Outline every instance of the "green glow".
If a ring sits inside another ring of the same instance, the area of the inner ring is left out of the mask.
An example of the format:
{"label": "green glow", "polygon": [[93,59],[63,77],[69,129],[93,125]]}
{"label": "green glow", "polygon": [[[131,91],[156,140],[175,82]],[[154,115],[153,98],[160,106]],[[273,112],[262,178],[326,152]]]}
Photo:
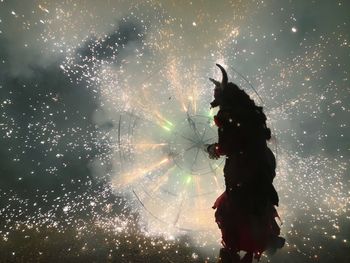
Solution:
{"label": "green glow", "polygon": [[187,185],[188,184],[192,181],[192,176],[187,176],[186,181]]}
{"label": "green glow", "polygon": [[216,109],[212,108],[211,108],[208,113],[208,117],[211,118],[213,118],[217,111]]}
{"label": "green glow", "polygon": [[171,130],[170,128],[166,126],[162,126],[162,128],[168,131],[172,131]]}
{"label": "green glow", "polygon": [[171,121],[165,120],[166,123],[171,126],[174,126],[173,123],[169,122]]}

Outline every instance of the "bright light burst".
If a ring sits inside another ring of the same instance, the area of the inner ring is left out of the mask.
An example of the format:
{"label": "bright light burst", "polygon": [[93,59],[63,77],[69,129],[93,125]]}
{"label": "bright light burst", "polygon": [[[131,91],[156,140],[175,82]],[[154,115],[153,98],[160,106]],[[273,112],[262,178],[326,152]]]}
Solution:
{"label": "bright light burst", "polygon": [[[182,234],[190,235],[195,245],[210,250],[218,247],[220,238],[211,206],[224,187],[222,172],[223,160],[211,161],[204,150],[206,145],[216,141],[216,129],[212,121],[215,111],[209,109],[213,89],[208,77],[221,78],[215,63],[225,65],[231,80],[246,90],[257,103],[263,106],[274,134],[270,146],[277,156],[278,168],[275,184],[280,196],[279,212],[283,222],[281,234],[287,238],[287,245],[276,258],[283,259],[292,255],[301,262],[322,260],[322,256],[333,254],[326,247],[336,248],[334,253],[349,248],[349,239],[350,199],[348,171],[349,143],[349,35],[346,22],[341,21],[331,30],[326,24],[322,32],[313,24],[303,25],[297,15],[302,12],[289,0],[280,4],[264,1],[227,1],[214,8],[206,3],[188,2],[180,5],[158,1],[135,1],[131,4],[123,1],[106,1],[105,5],[98,6],[90,1],[55,3],[51,1],[40,1],[16,8],[8,7],[0,19],[0,36],[10,40],[18,33],[22,48],[9,49],[12,58],[0,57],[6,74],[28,78],[37,71],[21,66],[22,60],[29,65],[37,63],[44,69],[54,60],[60,60],[58,68],[70,81],[73,87],[82,85],[97,105],[91,116],[70,106],[84,102],[70,101],[67,92],[35,91],[40,85],[19,80],[16,87],[23,90],[6,90],[11,81],[0,83],[1,93],[0,107],[2,111],[0,127],[6,153],[11,156],[15,167],[26,160],[27,152],[43,149],[42,160],[27,159],[33,169],[17,178],[19,183],[26,182],[39,173],[57,178],[73,165],[68,156],[76,154],[79,160],[88,160],[94,178],[73,178],[53,191],[37,189],[36,202],[19,195],[13,190],[0,192],[1,199],[9,201],[0,210],[2,220],[0,232],[5,243],[11,238],[11,233],[48,227],[64,233],[72,226],[77,230],[77,241],[85,233],[93,234],[96,228],[117,235],[106,243],[121,247],[123,242],[132,243],[129,234],[141,228],[141,234],[136,239],[143,242],[142,254],[149,248],[177,249]],[[14,111],[19,103],[29,105],[17,119]],[[24,102],[17,98],[29,88],[34,90]],[[32,58],[23,50],[40,49]],[[82,244],[81,251],[94,250],[93,245]],[[86,127],[76,124],[81,119],[92,122]],[[43,165],[44,160],[53,156],[55,162]],[[23,118],[28,118],[24,132],[20,124]],[[198,259],[197,251],[191,253],[193,262]],[[19,140],[24,143],[15,146],[10,143]],[[57,125],[61,119],[70,124]],[[164,236],[165,240],[159,240],[153,236]],[[343,8],[340,1],[334,8]],[[145,239],[152,236],[150,245]],[[310,3],[310,10],[318,9]]]}

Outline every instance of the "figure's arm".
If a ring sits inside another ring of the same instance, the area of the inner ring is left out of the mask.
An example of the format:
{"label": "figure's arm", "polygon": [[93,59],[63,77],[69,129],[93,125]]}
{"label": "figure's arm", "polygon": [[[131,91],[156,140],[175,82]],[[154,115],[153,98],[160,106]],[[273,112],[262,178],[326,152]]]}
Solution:
{"label": "figure's arm", "polygon": [[210,158],[214,159],[218,159],[221,155],[229,155],[239,148],[239,144],[238,146],[239,136],[240,130],[236,120],[232,117],[230,113],[221,111],[214,119],[215,123],[218,128],[218,142],[207,146],[207,150]]}

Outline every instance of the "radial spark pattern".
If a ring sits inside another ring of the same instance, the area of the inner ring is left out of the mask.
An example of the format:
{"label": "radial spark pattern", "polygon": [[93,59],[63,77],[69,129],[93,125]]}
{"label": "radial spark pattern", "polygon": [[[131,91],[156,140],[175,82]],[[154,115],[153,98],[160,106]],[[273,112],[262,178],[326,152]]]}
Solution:
{"label": "radial spark pattern", "polygon": [[96,1],[0,1],[0,160],[0,218],[1,250],[0,261],[25,260],[51,262],[59,247],[64,247],[58,255],[63,261],[78,257],[83,260],[128,261],[144,260],[167,261],[170,257],[178,262],[215,261],[220,240],[211,205],[223,189],[222,167],[224,160],[211,161],[204,151],[205,145],[216,141],[216,129],[211,121],[215,112],[209,110],[213,88],[207,78],[221,78],[215,63],[223,64],[227,69],[230,79],[246,90],[257,103],[263,106],[274,134],[270,144],[277,157],[279,169],[274,183],[280,195],[279,211],[283,222],[281,234],[287,238],[287,246],[270,261],[283,262],[348,262],[350,214],[349,137],[349,3],[340,1],[220,1],[214,6],[212,1],[105,1],[97,6]]}

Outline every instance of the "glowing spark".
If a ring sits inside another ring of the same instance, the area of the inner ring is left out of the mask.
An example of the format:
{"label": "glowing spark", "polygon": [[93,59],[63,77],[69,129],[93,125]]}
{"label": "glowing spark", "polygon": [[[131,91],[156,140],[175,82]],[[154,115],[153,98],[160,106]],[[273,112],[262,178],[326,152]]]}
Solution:
{"label": "glowing spark", "polygon": [[39,8],[40,9],[45,12],[48,13],[49,13],[49,10],[39,4],[38,6]]}

